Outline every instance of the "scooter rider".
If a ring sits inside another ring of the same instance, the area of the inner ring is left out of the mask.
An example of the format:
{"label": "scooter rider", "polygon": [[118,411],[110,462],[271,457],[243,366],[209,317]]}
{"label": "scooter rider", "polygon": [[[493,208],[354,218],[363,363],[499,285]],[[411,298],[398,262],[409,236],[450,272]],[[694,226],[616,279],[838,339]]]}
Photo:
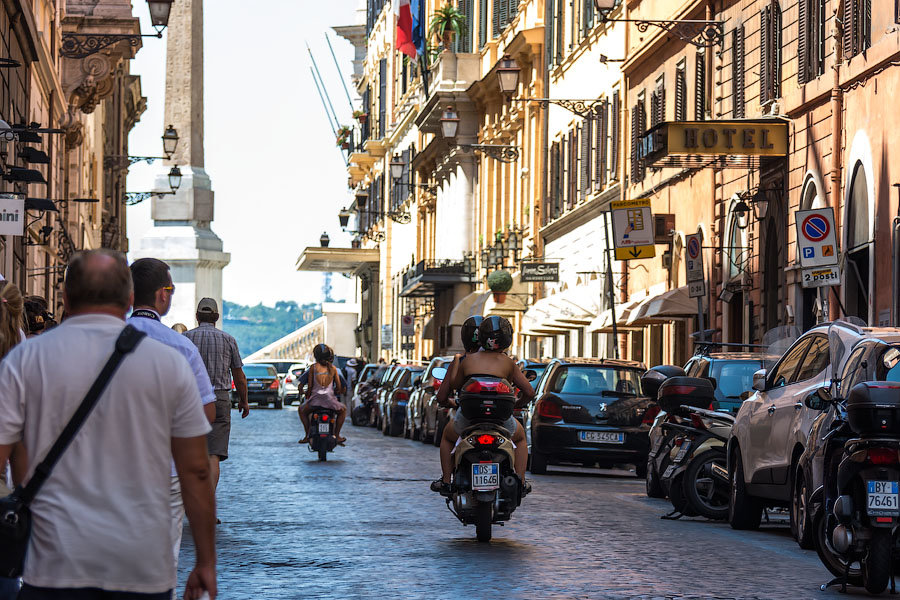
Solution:
{"label": "scooter rider", "polygon": [[[474,375],[485,375],[503,378],[513,383],[521,392],[521,402],[529,400],[534,396],[534,390],[519,367],[503,352],[512,344],[513,332],[510,321],[498,316],[490,316],[482,320],[477,326],[477,339],[482,351],[477,351],[472,333],[477,317],[471,317],[464,323],[462,332],[466,355],[456,355],[436,399],[441,405],[448,405],[450,391],[459,389],[468,377]],[[431,485],[432,490],[448,496],[451,492],[452,452],[461,433],[472,425],[458,409],[450,426],[445,427],[440,446],[442,478]],[[502,427],[513,433],[513,441],[515,448],[515,471],[523,483],[528,455],[524,427],[512,416]]]}
{"label": "scooter rider", "polygon": [[339,435],[346,416],[346,408],[337,397],[343,393],[347,386],[343,377],[333,364],[334,354],[331,348],[325,344],[319,344],[314,347],[313,352],[315,362],[298,378],[298,386],[307,385],[306,401],[298,409],[299,417],[304,427],[304,438],[297,443],[303,444],[308,443],[309,415],[313,408],[323,408],[333,410],[338,413],[334,434],[338,444],[343,444],[347,440]]}

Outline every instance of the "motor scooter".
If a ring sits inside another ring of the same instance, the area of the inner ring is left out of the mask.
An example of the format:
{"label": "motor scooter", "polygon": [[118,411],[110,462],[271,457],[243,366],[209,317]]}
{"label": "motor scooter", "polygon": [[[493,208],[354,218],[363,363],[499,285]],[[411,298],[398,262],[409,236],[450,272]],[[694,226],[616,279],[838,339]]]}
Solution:
{"label": "motor scooter", "polygon": [[310,452],[314,452],[318,453],[318,459],[323,462],[327,460],[327,453],[333,451],[337,444],[337,439],[334,432],[338,413],[333,410],[318,407],[314,407],[310,413],[310,430],[308,436],[308,444]]}

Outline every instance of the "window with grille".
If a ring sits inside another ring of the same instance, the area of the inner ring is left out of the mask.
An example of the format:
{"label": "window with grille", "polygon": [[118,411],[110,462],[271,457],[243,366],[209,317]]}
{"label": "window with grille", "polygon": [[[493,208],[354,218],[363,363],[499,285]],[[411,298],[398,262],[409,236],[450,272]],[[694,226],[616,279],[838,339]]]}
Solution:
{"label": "window with grille", "polygon": [[698,121],[705,120],[706,108],[706,53],[703,49],[697,51],[695,61],[695,88],[694,97],[695,101],[694,112],[694,119]]}
{"label": "window with grille", "polygon": [[781,26],[782,22],[780,5],[777,0],[773,0],[770,5],[763,7],[760,13],[760,62],[759,66],[760,88],[760,103],[763,104],[780,96],[782,50]]}
{"label": "window with grille", "polygon": [[745,46],[745,31],[743,25],[736,28],[732,33],[732,88],[733,118],[744,118],[745,116]]}
{"label": "window with grille", "polygon": [[638,183],[643,181],[645,172],[640,155],[640,151],[641,139],[646,130],[646,118],[645,99],[640,96],[636,103],[632,108],[631,123],[631,183]]}
{"label": "window with grille", "polygon": [[804,84],[824,74],[825,69],[826,37],[826,0],[799,0],[798,9],[798,83]]}
{"label": "window with grille", "polygon": [[687,90],[686,73],[686,65],[683,60],[676,65],[675,80],[675,96],[674,121],[685,121],[687,117],[686,106],[686,94]]}
{"label": "window with grille", "polygon": [[843,0],[843,40],[842,38],[844,58],[849,58],[862,52],[871,46],[871,16],[872,0]]}

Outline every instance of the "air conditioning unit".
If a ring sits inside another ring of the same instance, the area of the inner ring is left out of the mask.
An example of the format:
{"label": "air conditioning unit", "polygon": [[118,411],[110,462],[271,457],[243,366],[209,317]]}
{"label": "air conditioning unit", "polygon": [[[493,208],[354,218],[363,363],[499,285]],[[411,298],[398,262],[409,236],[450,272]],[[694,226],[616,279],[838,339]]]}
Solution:
{"label": "air conditioning unit", "polygon": [[672,242],[672,232],[675,228],[675,214],[656,214],[654,217],[654,243],[659,244],[666,244]]}

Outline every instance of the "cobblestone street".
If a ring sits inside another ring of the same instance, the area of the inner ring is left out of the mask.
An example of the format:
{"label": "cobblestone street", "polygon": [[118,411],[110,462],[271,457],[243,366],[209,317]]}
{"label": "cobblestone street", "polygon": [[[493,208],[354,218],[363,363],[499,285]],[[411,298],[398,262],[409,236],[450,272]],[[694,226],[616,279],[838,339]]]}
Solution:
{"label": "cobblestone street", "polygon": [[[474,541],[474,528],[461,526],[427,485],[439,473],[437,448],[401,438],[386,438],[378,431],[347,426],[348,444],[320,463],[296,440],[301,436],[295,408],[282,410],[254,410],[247,420],[234,419],[230,457],[223,467],[219,490],[218,567],[221,599],[366,598],[809,598],[842,597],[835,591],[819,592],[817,586],[829,578],[813,551],[801,551],[790,536],[786,524],[772,525],[759,532],[736,532],[721,522],[659,520],[671,505],[645,497],[643,481],[623,472],[573,472],[534,477],[534,490],[503,529],[495,526],[494,539],[489,545]],[[190,534],[186,527],[179,577],[180,593],[193,555]]]}

